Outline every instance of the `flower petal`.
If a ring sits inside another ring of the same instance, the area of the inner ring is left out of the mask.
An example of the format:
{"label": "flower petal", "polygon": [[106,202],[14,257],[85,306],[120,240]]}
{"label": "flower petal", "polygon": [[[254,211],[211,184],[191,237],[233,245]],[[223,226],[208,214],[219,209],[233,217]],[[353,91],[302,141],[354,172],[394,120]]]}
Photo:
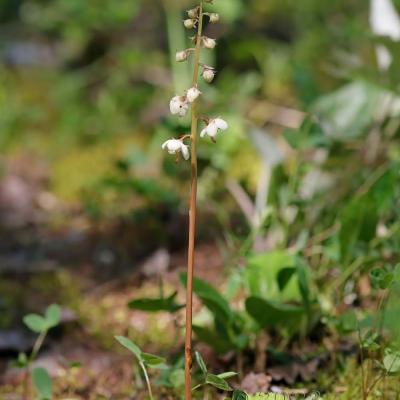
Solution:
{"label": "flower petal", "polygon": [[189,149],[188,151],[188,146],[186,146],[186,145],[182,143],[181,147],[181,151],[184,159],[187,160],[190,158]]}
{"label": "flower petal", "polygon": [[226,121],[221,118],[216,118],[214,121],[214,122],[218,129],[224,130],[228,129],[228,125]]}

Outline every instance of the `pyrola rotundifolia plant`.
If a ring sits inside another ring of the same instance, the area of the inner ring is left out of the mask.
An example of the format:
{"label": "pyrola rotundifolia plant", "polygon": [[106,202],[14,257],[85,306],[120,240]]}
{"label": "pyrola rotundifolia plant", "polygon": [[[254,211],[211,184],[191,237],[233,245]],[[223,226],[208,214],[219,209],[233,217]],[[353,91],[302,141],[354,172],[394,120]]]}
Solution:
{"label": "pyrola rotundifolia plant", "polygon": [[178,117],[184,117],[191,110],[191,132],[180,137],[167,140],[161,147],[171,154],[175,154],[178,160],[181,155],[185,161],[190,159],[191,165],[191,188],[189,218],[189,226],[187,282],[186,320],[185,355],[185,400],[191,400],[192,336],[192,308],[193,286],[194,254],[196,219],[197,173],[197,161],[196,146],[198,131],[198,127],[200,120],[204,125],[199,137],[215,142],[217,135],[228,128],[227,122],[218,116],[199,116],[198,107],[202,94],[198,87],[199,78],[210,84],[213,80],[216,73],[213,67],[201,63],[201,53],[203,49],[208,51],[214,49],[217,43],[215,39],[203,35],[204,22],[215,23],[219,21],[219,14],[206,12],[203,7],[213,0],[200,0],[199,5],[187,11],[187,18],[182,22],[188,30],[195,30],[195,34],[192,39],[193,47],[176,52],[176,62],[186,62],[189,58],[193,57],[193,77],[191,86],[182,94],[177,94],[170,100],[170,112]]}

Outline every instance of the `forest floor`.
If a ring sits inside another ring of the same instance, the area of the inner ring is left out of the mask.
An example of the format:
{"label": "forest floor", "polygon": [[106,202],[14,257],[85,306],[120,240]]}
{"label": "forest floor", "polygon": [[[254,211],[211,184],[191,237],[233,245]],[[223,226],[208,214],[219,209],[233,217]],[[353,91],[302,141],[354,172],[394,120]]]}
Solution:
{"label": "forest floor", "polygon": [[[128,309],[127,304],[133,298],[159,296],[160,282],[151,266],[163,264],[161,253],[156,251],[150,258],[144,261],[140,267],[120,278],[99,283],[89,266],[71,269],[55,269],[27,274],[22,281],[2,279],[1,284],[18,305],[25,307],[25,302],[35,303],[34,308],[50,302],[59,302],[63,307],[62,325],[51,333],[34,365],[44,367],[49,371],[55,382],[55,399],[80,399],[84,400],[101,399],[146,399],[143,383],[135,375],[132,359],[114,340],[114,335],[128,335],[140,346],[152,353],[175,357],[183,352],[183,333],[184,311],[174,315],[164,312],[153,314]],[[251,391],[285,390],[289,393],[300,396],[318,389],[324,391],[326,399],[361,399],[361,372],[356,351],[351,343],[342,341],[342,355],[328,354],[329,339],[317,345],[324,349],[329,359],[336,358],[338,367],[334,375],[329,362],[321,363],[318,358],[302,365],[294,363],[284,366],[269,365],[264,374],[254,374],[250,355],[244,369],[244,375],[232,382],[234,386],[245,388]],[[11,331],[0,331],[1,356],[0,361],[0,400],[16,400],[21,398],[25,375],[24,371],[14,367],[12,361],[19,351],[29,351],[34,339],[20,326]],[[203,244],[198,247],[196,263],[196,275],[216,286],[223,284],[225,274],[222,257],[214,244]],[[185,270],[186,252],[178,252],[171,255],[168,271],[162,272],[162,290],[168,294],[179,288],[178,275]],[[220,372],[234,369],[234,354],[219,356],[209,347],[197,344],[196,349],[200,351],[213,371]],[[382,399],[397,399],[399,383],[387,377],[382,383]],[[296,352],[307,352],[315,350],[315,344],[305,343],[297,346]],[[160,398],[172,398],[164,391],[155,389]],[[184,302],[184,292],[181,287],[178,294],[178,302]],[[201,304],[195,299],[195,311],[200,311]],[[14,341],[7,344],[6,340],[13,335]],[[369,376],[371,382],[376,378]],[[212,398],[220,398],[215,394]]]}

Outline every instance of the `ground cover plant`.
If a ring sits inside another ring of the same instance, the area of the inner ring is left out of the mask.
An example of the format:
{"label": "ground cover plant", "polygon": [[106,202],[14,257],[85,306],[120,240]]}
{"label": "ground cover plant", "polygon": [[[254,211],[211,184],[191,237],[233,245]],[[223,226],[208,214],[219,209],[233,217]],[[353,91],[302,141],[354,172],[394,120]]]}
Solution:
{"label": "ground cover plant", "polygon": [[400,190],[400,113],[399,78],[400,4],[399,0],[335,1],[221,0],[103,1],[100,8],[97,0],[4,0],[0,2],[0,360],[0,399],[128,400],[169,399],[340,399],[347,400],[398,399],[400,395],[400,327],[397,316],[400,310],[399,206]]}

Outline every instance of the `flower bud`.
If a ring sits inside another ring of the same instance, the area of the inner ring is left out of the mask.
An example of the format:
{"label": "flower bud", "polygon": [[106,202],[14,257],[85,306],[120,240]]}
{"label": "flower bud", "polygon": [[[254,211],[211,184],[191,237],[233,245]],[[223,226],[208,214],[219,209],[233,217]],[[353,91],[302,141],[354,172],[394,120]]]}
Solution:
{"label": "flower bud", "polygon": [[176,54],[176,61],[178,62],[182,62],[187,60],[188,56],[188,52],[185,50],[181,51],[178,51]]}
{"label": "flower bud", "polygon": [[216,40],[205,36],[202,39],[203,44],[205,48],[210,49],[214,49],[216,45]]}
{"label": "flower bud", "polygon": [[213,69],[205,68],[202,75],[203,79],[208,83],[211,83],[213,80],[215,76],[215,71]]}
{"label": "flower bud", "polygon": [[190,103],[194,102],[199,96],[201,93],[198,89],[197,87],[191,87],[187,92],[187,96],[186,94],[187,99]]}
{"label": "flower bud", "polygon": [[220,17],[218,13],[211,13],[209,16],[211,24],[212,23],[217,23],[220,19]]}
{"label": "flower bud", "polygon": [[185,28],[190,29],[194,28],[196,23],[196,20],[194,19],[186,19],[185,18],[184,23]]}
{"label": "flower bud", "polygon": [[198,7],[191,9],[187,11],[187,13],[189,17],[189,18],[194,19],[198,18]]}

